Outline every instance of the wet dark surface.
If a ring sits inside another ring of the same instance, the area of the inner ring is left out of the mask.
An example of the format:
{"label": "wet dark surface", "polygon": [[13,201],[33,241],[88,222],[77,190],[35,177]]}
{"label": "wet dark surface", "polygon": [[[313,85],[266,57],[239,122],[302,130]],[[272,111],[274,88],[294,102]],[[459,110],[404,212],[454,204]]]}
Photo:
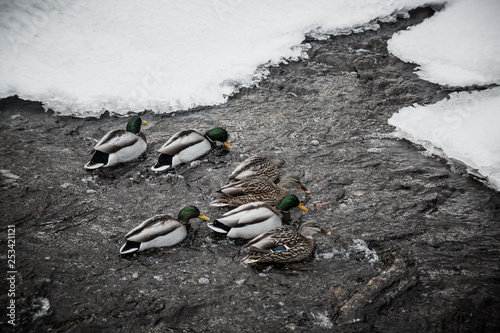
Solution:
{"label": "wet dark surface", "polygon": [[[380,30],[310,42],[310,59],[271,69],[271,76],[257,87],[243,90],[223,105],[168,115],[142,114],[150,124],[142,127],[151,147],[141,160],[101,171],[87,172],[82,167],[91,158],[91,147],[110,129],[125,127],[127,119],[105,116],[100,119],[80,119],[44,113],[40,104],[12,98],[0,100],[2,145],[0,165],[1,173],[2,261],[7,262],[7,225],[16,225],[16,330],[24,332],[89,332],[93,331],[184,332],[497,332],[500,325],[500,194],[459,172],[443,159],[425,157],[417,146],[391,138],[393,129],[386,120],[404,106],[437,102],[452,91],[418,79],[412,72],[415,65],[403,63],[386,51],[386,41],[395,31],[417,23],[433,13],[425,8],[395,23],[383,24]],[[292,211],[292,225],[315,219],[334,235],[316,237],[315,256],[301,267],[270,265],[248,267],[240,264],[242,243],[217,236],[200,220],[191,220],[188,239],[172,253],[155,250],[123,258],[118,254],[126,233],[145,219],[160,213],[175,215],[187,204],[193,204],[213,219],[227,210],[208,206],[237,164],[255,153],[286,159],[281,175],[297,172],[311,193],[295,192],[310,211]],[[149,169],[157,160],[156,150],[176,131],[191,128],[205,131],[220,125],[230,132],[231,151],[216,149],[200,165],[181,167],[175,175],[155,174]],[[5,315],[8,284],[3,279],[1,297],[1,330],[12,330]]]}

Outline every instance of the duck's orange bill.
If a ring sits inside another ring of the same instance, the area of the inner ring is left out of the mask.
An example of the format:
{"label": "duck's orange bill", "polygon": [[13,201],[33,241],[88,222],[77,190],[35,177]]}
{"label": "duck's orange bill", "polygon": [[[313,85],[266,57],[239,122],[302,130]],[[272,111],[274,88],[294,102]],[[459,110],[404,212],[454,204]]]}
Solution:
{"label": "duck's orange bill", "polygon": [[141,125],[142,124],[143,125],[147,124],[147,121],[142,121]]}
{"label": "duck's orange bill", "polygon": [[223,144],[227,147],[230,148],[230,146],[228,142],[229,141],[225,141]]}
{"label": "duck's orange bill", "polygon": [[305,192],[306,193],[311,193],[305,186],[301,184],[299,188],[301,190]]}
{"label": "duck's orange bill", "polygon": [[305,211],[309,211],[307,210],[309,209],[300,203],[299,204],[297,207]]}

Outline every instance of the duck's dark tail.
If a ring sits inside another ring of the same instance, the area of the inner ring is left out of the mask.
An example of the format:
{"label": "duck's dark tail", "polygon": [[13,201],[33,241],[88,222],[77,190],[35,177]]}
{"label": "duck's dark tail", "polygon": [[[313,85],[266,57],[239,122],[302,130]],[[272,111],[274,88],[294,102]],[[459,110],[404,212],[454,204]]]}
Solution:
{"label": "duck's dark tail", "polygon": [[231,227],[225,225],[217,220],[216,220],[211,223],[207,223],[208,227],[215,231],[215,232],[227,234],[231,229]]}
{"label": "duck's dark tail", "polygon": [[84,167],[85,169],[89,169],[90,170],[99,168],[104,166],[108,163],[109,155],[110,154],[102,152],[96,150],[90,162],[87,163]]}
{"label": "duck's dark tail", "polygon": [[133,253],[139,251],[141,243],[140,242],[128,241],[120,248],[120,254],[128,254]]}
{"label": "duck's dark tail", "polygon": [[172,167],[172,163],[173,155],[161,154],[158,159],[158,161],[151,169],[151,170],[156,171],[164,171],[171,168]]}

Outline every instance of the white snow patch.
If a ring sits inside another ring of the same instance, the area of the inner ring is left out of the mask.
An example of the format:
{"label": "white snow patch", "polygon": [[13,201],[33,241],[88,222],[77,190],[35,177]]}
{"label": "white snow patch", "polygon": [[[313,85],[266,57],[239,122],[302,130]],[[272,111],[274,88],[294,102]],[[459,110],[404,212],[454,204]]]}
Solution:
{"label": "white snow patch", "polygon": [[333,326],[333,324],[328,315],[328,312],[326,311],[322,313],[311,313],[311,314],[314,319],[314,323],[319,326],[323,328],[331,329]]}
{"label": "white snow patch", "polygon": [[454,86],[500,84],[500,19],[500,0],[484,0],[478,1],[462,0],[448,1],[445,8],[420,24],[395,34],[388,42],[389,51],[404,61],[419,64],[417,74],[423,79],[435,83]]}
{"label": "white snow patch", "polygon": [[224,103],[230,95],[240,88],[257,83],[269,74],[269,66],[306,56],[305,50],[310,46],[302,43],[306,34],[324,39],[326,33],[341,34],[378,29],[379,25],[371,20],[379,18],[390,21],[392,14],[426,4],[426,0],[370,0],[358,1],[336,0],[297,0],[292,3],[286,0],[222,1],[155,1],[111,0],[103,1],[18,0],[1,3],[0,15],[0,98],[16,95],[24,99],[42,101],[44,108],[50,108],[61,114],[83,117],[100,115],[106,110],[122,115],[147,109],[161,114],[198,106]]}
{"label": "white snow patch", "polygon": [[[447,2],[444,9],[422,23],[394,35],[388,43],[388,50],[404,61],[418,64],[417,73],[423,79],[443,85],[462,86],[500,84],[500,0],[483,0],[479,1],[457,0]],[[500,190],[500,142],[499,137],[500,111],[500,87],[481,91],[452,93],[449,100],[444,100],[432,105],[407,107],[402,109],[390,119],[389,123],[397,127],[396,135],[422,145],[431,153],[463,162],[469,167],[469,172],[486,177],[489,185],[498,191]]]}
{"label": "white snow patch", "polygon": [[316,259],[324,259],[326,260],[331,259],[335,256],[340,255],[344,255],[345,253],[345,251],[336,250],[332,250],[331,252],[318,253],[316,256]]}
{"label": "white snow patch", "polygon": [[388,120],[389,124],[397,127],[396,136],[410,140],[423,146],[431,153],[444,157],[460,160],[469,166],[472,171],[476,171],[483,176],[488,178],[490,185],[497,190],[500,190],[500,87],[480,91],[454,93],[450,95],[450,99],[445,99],[435,104],[426,106],[415,105],[401,109]]}
{"label": "white snow patch", "polygon": [[34,300],[34,304],[33,305],[36,310],[37,308],[37,311],[33,314],[33,318],[34,320],[43,316],[47,315],[50,308],[50,303],[48,299],[47,298],[39,297]]}
{"label": "white snow patch", "polygon": [[373,264],[379,261],[379,258],[376,252],[376,251],[370,249],[367,245],[365,241],[360,239],[354,239],[353,242],[354,243],[350,248],[354,251],[360,253],[358,252],[364,253],[366,259],[372,264]]}

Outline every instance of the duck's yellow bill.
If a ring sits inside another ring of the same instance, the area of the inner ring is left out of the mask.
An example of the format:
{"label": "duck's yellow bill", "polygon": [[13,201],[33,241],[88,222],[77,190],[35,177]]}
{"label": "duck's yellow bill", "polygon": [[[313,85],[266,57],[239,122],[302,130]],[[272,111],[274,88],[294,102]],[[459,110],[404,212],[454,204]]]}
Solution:
{"label": "duck's yellow bill", "polygon": [[227,147],[230,148],[230,146],[228,142],[229,141],[225,141],[223,144]]}
{"label": "duck's yellow bill", "polygon": [[141,125],[142,124],[143,125],[147,124],[147,121],[142,121]]}
{"label": "duck's yellow bill", "polygon": [[210,218],[201,213],[198,215],[198,218],[208,221],[210,220]]}
{"label": "duck's yellow bill", "polygon": [[300,203],[299,204],[297,207],[305,211],[309,211],[307,210],[309,209]]}

